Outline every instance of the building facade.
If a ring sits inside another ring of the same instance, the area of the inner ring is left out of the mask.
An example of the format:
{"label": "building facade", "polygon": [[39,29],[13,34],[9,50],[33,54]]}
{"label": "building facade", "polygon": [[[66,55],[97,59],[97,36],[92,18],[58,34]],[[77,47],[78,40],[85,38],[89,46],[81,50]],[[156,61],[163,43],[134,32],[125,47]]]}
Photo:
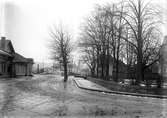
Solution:
{"label": "building facade", "polygon": [[26,76],[32,75],[32,71],[33,59],[29,58],[26,58],[21,55],[17,53],[15,53],[14,56],[13,62],[14,74],[17,76],[21,76],[19,75]]}
{"label": "building facade", "polygon": [[33,59],[29,58],[26,58],[21,55],[17,53],[16,53],[14,49],[11,41],[6,39],[5,37],[2,37],[0,41],[0,77],[9,77],[24,76],[28,76],[32,75],[32,71]]}
{"label": "building facade", "polygon": [[159,68],[159,72],[164,79],[166,79],[167,77],[167,36],[165,36],[163,42],[160,52]]}
{"label": "building facade", "polygon": [[[127,68],[125,63],[123,61],[119,60],[118,63],[119,70],[118,73],[118,77],[121,78],[125,78],[126,76],[126,72]],[[115,77],[116,75],[116,70],[115,69],[116,63],[114,63],[114,59],[111,55],[110,57],[109,62],[109,76],[111,77]],[[98,72],[97,74],[97,71],[94,71],[96,72],[94,73],[100,77],[102,74],[102,69],[101,65],[99,65]],[[105,74],[106,71],[106,68],[104,68],[103,72],[105,76],[106,72]],[[96,70],[97,70],[97,66],[96,65],[95,70]]]}

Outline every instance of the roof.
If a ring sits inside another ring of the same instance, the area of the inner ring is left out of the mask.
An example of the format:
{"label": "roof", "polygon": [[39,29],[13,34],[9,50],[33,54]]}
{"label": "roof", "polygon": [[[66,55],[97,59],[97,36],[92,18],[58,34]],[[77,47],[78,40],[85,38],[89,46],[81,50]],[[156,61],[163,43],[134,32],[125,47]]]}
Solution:
{"label": "roof", "polygon": [[12,44],[11,40],[7,40],[6,37],[1,37],[0,44],[0,53],[1,55],[12,56],[13,58],[13,62],[22,63],[33,63],[33,59],[31,58],[26,58],[23,56],[15,52]]}
{"label": "roof", "polygon": [[7,40],[5,37],[1,37],[0,44],[0,49],[6,52],[10,53],[15,52],[12,44],[11,40]]}
{"label": "roof", "polygon": [[6,52],[2,50],[0,50],[0,54],[2,55],[11,56],[12,58],[12,55],[11,54]]}
{"label": "roof", "polygon": [[27,61],[30,63],[34,63],[34,62],[32,58],[27,58]]}
{"label": "roof", "polygon": [[33,59],[29,58],[26,58],[21,55],[17,53],[15,53],[14,56],[13,62],[22,63],[28,63],[32,62],[33,64]]}

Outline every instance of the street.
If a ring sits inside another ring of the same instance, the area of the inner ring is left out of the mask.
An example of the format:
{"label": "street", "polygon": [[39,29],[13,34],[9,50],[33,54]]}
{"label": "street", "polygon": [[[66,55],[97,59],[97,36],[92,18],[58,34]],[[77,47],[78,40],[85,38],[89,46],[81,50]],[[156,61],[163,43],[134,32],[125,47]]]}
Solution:
{"label": "street", "polygon": [[67,83],[63,83],[63,77],[59,75],[35,75],[34,77],[30,78],[23,77],[18,79],[12,80],[0,80],[0,100],[1,102],[0,107],[1,109],[0,118],[19,118],[25,117],[32,118],[37,117],[52,118],[60,116],[65,117],[77,117],[75,118],[82,117],[101,117],[136,118],[163,118],[167,117],[167,100],[163,99],[152,98],[129,96],[124,95],[106,94],[99,92],[85,90],[78,88],[73,80],[74,79],[78,79],[70,76]]}

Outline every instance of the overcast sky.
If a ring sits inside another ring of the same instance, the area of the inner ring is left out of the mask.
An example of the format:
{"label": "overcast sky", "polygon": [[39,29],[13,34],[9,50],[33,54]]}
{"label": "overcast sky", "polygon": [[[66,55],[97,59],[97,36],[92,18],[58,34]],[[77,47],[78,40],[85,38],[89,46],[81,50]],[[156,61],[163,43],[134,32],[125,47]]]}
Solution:
{"label": "overcast sky", "polygon": [[[68,26],[68,28],[72,33],[75,40],[78,36],[79,28],[84,19],[93,9],[95,4],[102,4],[109,3],[113,0],[7,0],[9,1],[5,0],[3,1],[7,1],[5,7],[5,35],[8,39],[12,40],[13,46],[14,44],[15,51],[21,54],[26,57],[34,58],[35,61],[46,62],[49,58],[49,52],[47,48],[47,43],[49,38],[48,34],[49,30],[49,27],[53,25],[54,24],[59,24],[61,21],[64,25]],[[155,2],[163,7],[167,6],[166,0],[154,0],[154,2]],[[0,11],[1,15],[0,16],[2,16],[2,11],[1,13]],[[165,33],[165,26],[164,28],[163,27]],[[2,21],[1,23],[1,28],[2,26]],[[2,0],[1,0],[1,4],[2,4]]]}

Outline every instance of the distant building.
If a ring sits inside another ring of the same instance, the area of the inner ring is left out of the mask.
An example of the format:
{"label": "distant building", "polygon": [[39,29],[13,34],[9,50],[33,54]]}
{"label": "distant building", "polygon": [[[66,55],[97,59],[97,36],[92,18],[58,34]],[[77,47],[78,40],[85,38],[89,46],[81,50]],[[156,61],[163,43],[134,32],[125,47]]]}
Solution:
{"label": "distant building", "polygon": [[[126,77],[127,67],[125,63],[123,61],[119,60],[118,63],[119,72],[118,73],[119,78]],[[110,77],[114,77],[116,73],[116,71],[114,67],[117,65],[114,63],[114,59],[111,55],[110,57],[109,62],[109,75]],[[100,76],[102,73],[102,68],[100,64],[99,66],[99,70],[98,74],[97,71],[96,71],[95,72],[96,75]],[[97,66],[96,65],[96,69],[94,70],[97,70]],[[104,74],[105,72],[107,70],[104,70]]]}
{"label": "distant building", "polygon": [[167,77],[167,36],[165,36],[163,42],[160,52],[160,56],[161,56],[159,63],[160,63],[159,70],[159,74],[160,72],[163,77]]}
{"label": "distant building", "polygon": [[17,53],[16,53],[14,49],[11,41],[6,39],[5,37],[2,37],[0,41],[0,77],[13,77],[22,75],[27,76],[32,75],[32,71],[33,59],[29,58],[26,58]]}
{"label": "distant building", "polygon": [[166,80],[167,82],[167,36],[165,36],[163,42],[162,43],[162,47],[161,45],[159,56],[160,54],[160,59],[158,61],[148,68],[150,72],[160,74],[165,82]]}

